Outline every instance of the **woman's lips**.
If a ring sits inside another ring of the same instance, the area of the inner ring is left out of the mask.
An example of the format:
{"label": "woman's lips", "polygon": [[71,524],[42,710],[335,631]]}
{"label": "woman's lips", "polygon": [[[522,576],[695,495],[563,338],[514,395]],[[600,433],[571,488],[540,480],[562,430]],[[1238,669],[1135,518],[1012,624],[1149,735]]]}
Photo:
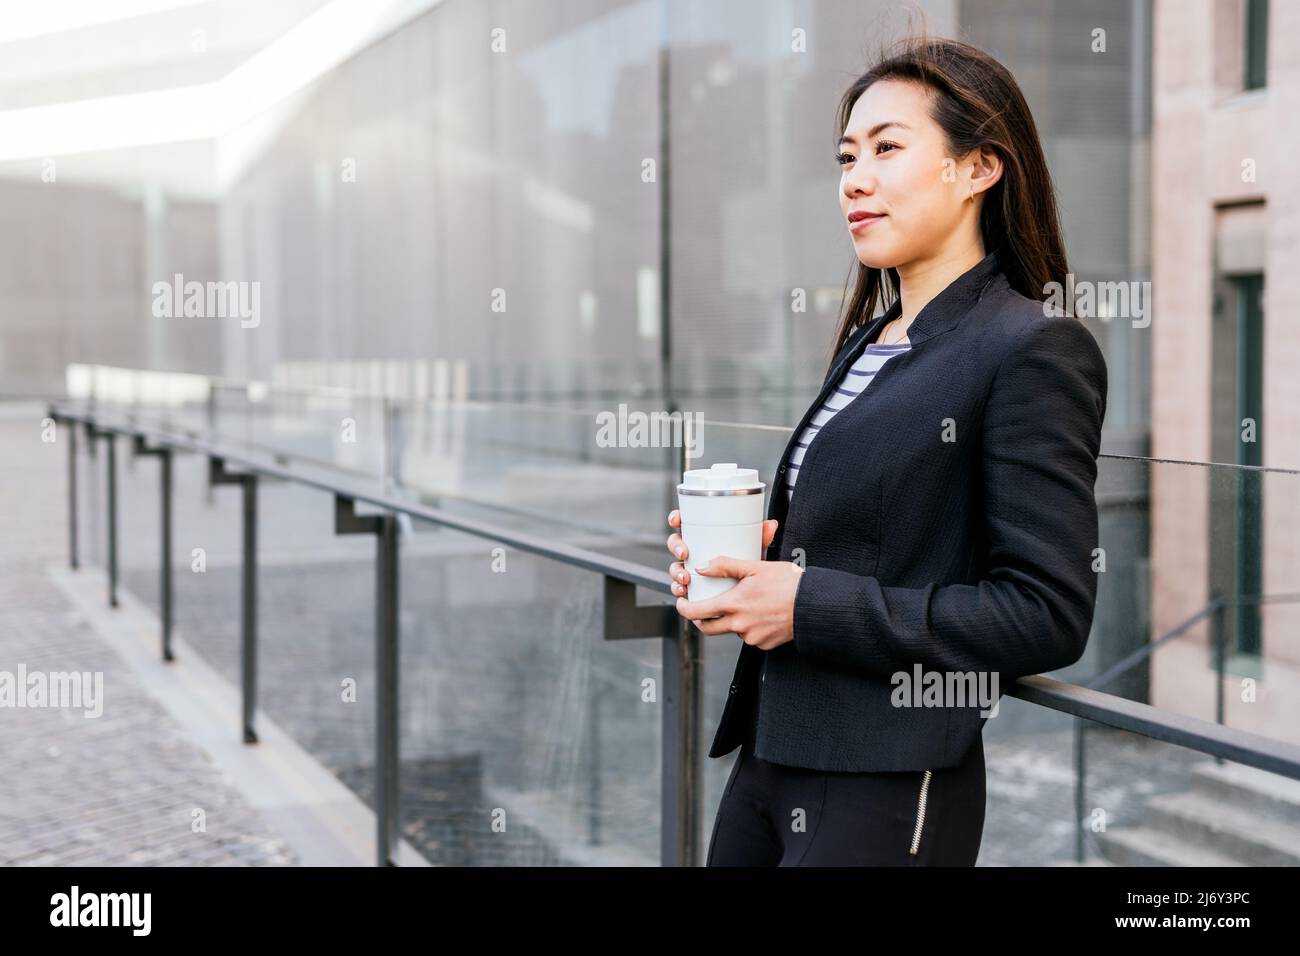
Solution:
{"label": "woman's lips", "polygon": [[855,221],[849,223],[849,228],[851,232],[857,232],[862,230],[871,224],[885,217],[882,213],[881,215],[868,215]]}

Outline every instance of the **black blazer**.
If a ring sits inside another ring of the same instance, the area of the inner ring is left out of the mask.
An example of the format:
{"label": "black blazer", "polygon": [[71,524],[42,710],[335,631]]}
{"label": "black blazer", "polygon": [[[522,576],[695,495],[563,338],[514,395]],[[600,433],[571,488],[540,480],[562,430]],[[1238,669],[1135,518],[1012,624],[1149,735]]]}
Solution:
{"label": "black blazer", "polygon": [[1015,678],[1062,668],[1081,658],[1091,629],[1097,584],[1094,568],[1099,531],[1094,489],[1107,393],[1107,369],[1097,341],[1076,318],[1047,316],[1043,305],[1011,290],[994,251],[927,303],[907,331],[912,348],[887,361],[865,389],[822,428],[807,449],[788,511],[785,478],[789,456],[802,429],[832,391],[844,370],[900,311],[899,303],[855,332],[840,351],[819,395],[792,434],[769,488],[769,517],[781,521],[765,559],[788,561],[801,548],[804,566],[794,605],[794,639],[769,652],[742,644],[726,706],[708,756],[721,758],[742,743],[751,708],[759,704],[754,753],[771,762],[826,771],[911,771],[956,766],[984,729],[979,704],[902,708],[891,703],[894,673],[973,672],[997,673],[999,696]]}

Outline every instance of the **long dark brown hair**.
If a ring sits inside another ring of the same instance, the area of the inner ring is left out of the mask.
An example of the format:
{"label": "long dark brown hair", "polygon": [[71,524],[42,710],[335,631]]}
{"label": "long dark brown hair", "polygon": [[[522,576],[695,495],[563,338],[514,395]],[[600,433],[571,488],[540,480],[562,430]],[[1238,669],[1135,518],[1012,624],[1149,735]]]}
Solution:
{"label": "long dark brown hair", "polygon": [[[986,253],[999,249],[1000,266],[1012,289],[1039,302],[1047,298],[1046,284],[1055,281],[1066,287],[1067,267],[1055,191],[1033,117],[1018,84],[1006,68],[978,48],[956,40],[925,35],[906,38],[851,84],[840,101],[834,139],[843,135],[855,102],[873,83],[885,79],[907,79],[925,84],[933,93],[932,117],[944,132],[949,155],[960,157],[981,146],[997,153],[1005,167],[998,182],[985,191],[980,216],[980,230]],[[899,278],[896,268],[876,269],[858,262],[852,295],[841,317],[827,369],[853,332],[874,317],[878,305],[888,310],[899,297]]]}

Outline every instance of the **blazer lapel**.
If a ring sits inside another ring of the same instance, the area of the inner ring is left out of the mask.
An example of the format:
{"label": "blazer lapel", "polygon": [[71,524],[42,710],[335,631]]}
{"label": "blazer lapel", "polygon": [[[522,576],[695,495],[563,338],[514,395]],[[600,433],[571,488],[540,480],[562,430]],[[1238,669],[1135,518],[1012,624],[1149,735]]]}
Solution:
{"label": "blazer lapel", "polygon": [[802,418],[792,432],[778,465],[777,472],[780,476],[780,467],[786,465],[800,434],[836,387],[845,367],[857,359],[865,347],[866,342],[874,338],[881,326],[894,317],[897,310],[892,308],[853,334],[845,348],[844,353],[832,369],[824,383],[816,399],[812,402]]}

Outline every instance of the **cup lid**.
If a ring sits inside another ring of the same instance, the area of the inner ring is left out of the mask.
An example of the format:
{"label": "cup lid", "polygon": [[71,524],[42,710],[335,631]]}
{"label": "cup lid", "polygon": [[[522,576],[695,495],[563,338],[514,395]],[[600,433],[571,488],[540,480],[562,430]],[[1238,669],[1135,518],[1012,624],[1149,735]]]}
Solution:
{"label": "cup lid", "polygon": [[756,469],[748,468],[739,468],[736,463],[714,463],[711,468],[686,470],[683,476],[683,481],[678,486],[679,492],[687,494],[748,494],[761,493],[766,485],[760,480]]}

